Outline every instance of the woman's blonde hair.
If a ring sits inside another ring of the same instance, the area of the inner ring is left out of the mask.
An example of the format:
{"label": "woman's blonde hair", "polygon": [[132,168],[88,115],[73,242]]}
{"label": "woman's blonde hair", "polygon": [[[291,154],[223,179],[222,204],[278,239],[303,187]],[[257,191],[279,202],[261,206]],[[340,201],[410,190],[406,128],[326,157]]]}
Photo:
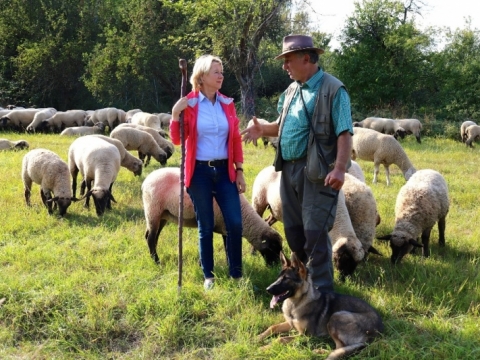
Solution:
{"label": "woman's blonde hair", "polygon": [[222,61],[219,57],[211,55],[201,55],[195,62],[192,74],[190,78],[190,82],[192,86],[194,91],[197,91],[201,89],[201,77],[206,74],[208,74],[211,68],[213,62],[217,62],[223,67]]}

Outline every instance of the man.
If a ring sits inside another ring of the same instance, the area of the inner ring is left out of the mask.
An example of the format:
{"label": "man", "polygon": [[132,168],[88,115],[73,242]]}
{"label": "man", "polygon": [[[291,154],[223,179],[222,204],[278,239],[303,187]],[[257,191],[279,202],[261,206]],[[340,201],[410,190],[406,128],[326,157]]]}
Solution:
{"label": "man", "polygon": [[[312,38],[304,35],[292,35],[284,37],[282,53],[274,59],[283,59],[283,68],[294,81],[279,98],[278,109],[280,115],[276,121],[268,124],[261,124],[253,117],[254,124],[241,132],[246,143],[254,141],[263,136],[280,136],[274,163],[276,171],[282,171],[280,190],[282,205],[285,235],[290,248],[309,266],[314,284],[321,292],[333,292],[333,277],[332,248],[328,233],[332,228],[335,218],[338,191],[342,188],[350,160],[353,131],[349,96],[343,84],[333,76],[322,71],[317,64],[319,55],[323,53],[323,49],[314,47]],[[316,151],[312,129],[312,125],[326,162],[330,170],[322,182],[312,182],[305,176],[305,168],[307,161],[307,150]]]}

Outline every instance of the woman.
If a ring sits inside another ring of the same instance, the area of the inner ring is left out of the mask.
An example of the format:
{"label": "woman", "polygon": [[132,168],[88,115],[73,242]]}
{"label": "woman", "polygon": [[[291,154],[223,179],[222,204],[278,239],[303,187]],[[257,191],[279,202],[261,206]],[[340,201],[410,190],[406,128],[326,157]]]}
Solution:
{"label": "woman", "polygon": [[185,175],[185,185],[194,205],[199,232],[199,249],[201,265],[204,275],[204,286],[207,291],[214,286],[213,229],[214,218],[213,201],[214,197],[218,204],[225,222],[227,233],[225,244],[230,277],[237,279],[242,277],[242,219],[239,194],[244,193],[246,186],[242,168],[243,160],[242,140],[239,131],[239,122],[233,101],[219,92],[224,79],[222,62],[219,58],[211,55],[203,55],[195,62],[190,81],[193,89],[187,96],[180,99],[172,109],[172,118],[170,124],[170,135],[174,144],[180,144],[180,128],[178,120],[181,112],[184,111],[184,131],[186,146]]}

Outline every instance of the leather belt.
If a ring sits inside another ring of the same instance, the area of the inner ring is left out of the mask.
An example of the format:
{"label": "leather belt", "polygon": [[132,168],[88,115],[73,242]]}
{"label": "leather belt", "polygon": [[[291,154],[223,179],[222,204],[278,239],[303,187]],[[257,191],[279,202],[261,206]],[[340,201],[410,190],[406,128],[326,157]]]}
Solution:
{"label": "leather belt", "polygon": [[227,166],[228,164],[228,160],[226,159],[222,159],[220,160],[210,160],[206,161],[200,160],[196,160],[196,164],[207,165],[210,167],[214,167]]}

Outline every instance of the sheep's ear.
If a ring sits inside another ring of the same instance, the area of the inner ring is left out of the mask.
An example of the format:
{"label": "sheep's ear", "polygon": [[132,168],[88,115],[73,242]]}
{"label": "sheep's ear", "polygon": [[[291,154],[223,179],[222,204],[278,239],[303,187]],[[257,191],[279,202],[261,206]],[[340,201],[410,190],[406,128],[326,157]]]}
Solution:
{"label": "sheep's ear", "polygon": [[392,235],[390,234],[388,235],[381,236],[376,238],[379,240],[383,240],[388,241],[386,240],[391,240]]}
{"label": "sheep's ear", "polygon": [[290,266],[290,260],[286,258],[286,257],[283,252],[284,251],[280,251],[280,258],[282,266],[282,268],[286,268]]}
{"label": "sheep's ear", "polygon": [[57,200],[59,199],[57,195],[56,197],[54,197],[50,199],[47,200],[47,203],[51,203],[55,201],[59,201]]}
{"label": "sheep's ear", "polygon": [[369,253],[371,253],[381,256],[383,256],[379,251],[372,246],[370,246],[370,248],[368,250]]}
{"label": "sheep's ear", "polygon": [[117,203],[115,199],[111,193],[109,194],[111,201],[114,201],[112,202]]}
{"label": "sheep's ear", "polygon": [[416,247],[423,247],[423,245],[419,243],[414,239],[410,239],[409,242],[412,245]]}

